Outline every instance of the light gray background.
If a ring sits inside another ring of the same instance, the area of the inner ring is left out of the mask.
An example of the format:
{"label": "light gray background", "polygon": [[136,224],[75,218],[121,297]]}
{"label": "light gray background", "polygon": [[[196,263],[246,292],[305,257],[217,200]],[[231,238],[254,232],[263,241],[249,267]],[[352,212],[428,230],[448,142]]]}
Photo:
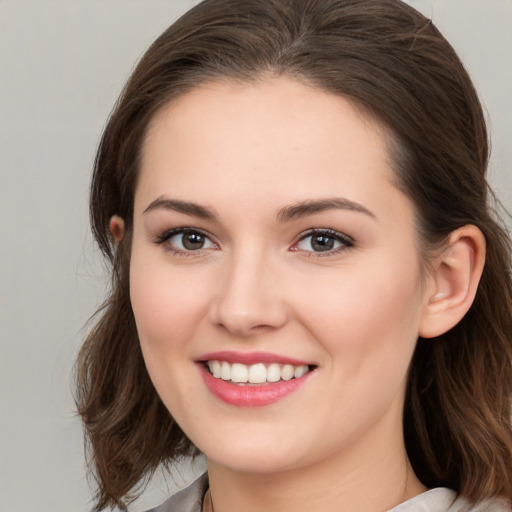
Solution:
{"label": "light gray background", "polygon": [[[196,2],[192,0],[38,0],[0,0],[0,399],[0,512],[84,512],[90,509],[90,496],[85,475],[80,424],[74,415],[69,376],[78,347],[85,334],[83,325],[102,300],[105,282],[102,267],[88,233],[87,198],[90,172],[95,151],[105,120],[132,67],[150,42],[175,18]],[[457,49],[470,70],[488,112],[493,141],[492,182],[507,207],[512,209],[512,0],[412,0],[408,2],[430,16]],[[161,501],[168,489],[159,480],[131,510],[139,511]],[[192,474],[186,466],[177,483],[189,479]]]}

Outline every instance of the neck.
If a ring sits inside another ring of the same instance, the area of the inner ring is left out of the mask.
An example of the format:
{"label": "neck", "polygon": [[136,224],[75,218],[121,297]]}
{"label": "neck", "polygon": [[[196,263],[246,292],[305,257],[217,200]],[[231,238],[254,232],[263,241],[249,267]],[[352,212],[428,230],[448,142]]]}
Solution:
{"label": "neck", "polygon": [[295,512],[310,511],[313,503],[315,509],[325,512],[337,511],[352,512],[363,510],[367,512],[382,512],[388,510],[426,490],[414,473],[407,457],[400,426],[391,437],[383,436],[388,442],[382,442],[381,436],[362,440],[328,457],[310,465],[296,467],[273,473],[248,471],[230,468],[209,460],[208,467],[211,498],[214,512],[228,512],[234,510],[243,510],[247,512]]}

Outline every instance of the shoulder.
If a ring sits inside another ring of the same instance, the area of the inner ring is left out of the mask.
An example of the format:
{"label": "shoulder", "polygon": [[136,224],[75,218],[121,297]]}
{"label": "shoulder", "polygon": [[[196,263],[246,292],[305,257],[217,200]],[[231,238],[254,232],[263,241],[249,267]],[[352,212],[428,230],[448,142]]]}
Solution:
{"label": "shoulder", "polygon": [[201,512],[204,496],[208,487],[208,481],[207,474],[205,473],[192,482],[189,486],[178,492],[172,496],[162,504],[146,512]]}
{"label": "shoulder", "polygon": [[468,501],[461,497],[457,498],[457,494],[453,490],[445,488],[434,488],[407,501],[387,512],[512,512],[512,509],[502,501],[498,499],[491,499],[472,505]]}

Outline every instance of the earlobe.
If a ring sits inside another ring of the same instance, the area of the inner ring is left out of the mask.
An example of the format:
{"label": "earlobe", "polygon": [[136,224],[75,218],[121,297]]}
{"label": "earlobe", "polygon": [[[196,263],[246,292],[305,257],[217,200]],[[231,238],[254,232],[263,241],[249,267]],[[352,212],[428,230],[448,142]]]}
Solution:
{"label": "earlobe", "polygon": [[419,336],[426,338],[432,338],[445,333],[457,324],[464,316],[471,306],[475,297],[484,266],[486,245],[484,236],[476,226],[467,225],[452,232],[447,245],[434,263],[434,268],[430,277],[430,283],[419,330]]}
{"label": "earlobe", "polygon": [[125,227],[124,220],[119,216],[115,215],[111,217],[109,225],[110,232],[115,242],[117,243],[121,242],[124,236],[124,231]]}

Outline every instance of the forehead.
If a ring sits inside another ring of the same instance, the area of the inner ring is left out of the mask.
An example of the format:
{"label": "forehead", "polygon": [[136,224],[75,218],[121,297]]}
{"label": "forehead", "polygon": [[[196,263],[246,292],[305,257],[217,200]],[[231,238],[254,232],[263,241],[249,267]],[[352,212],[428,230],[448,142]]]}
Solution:
{"label": "forehead", "polygon": [[[346,96],[333,94],[314,86],[303,83],[287,77],[269,77],[250,82],[237,81],[206,82],[188,92],[178,96],[158,111],[149,124],[143,146],[143,155],[146,155],[156,132],[177,131],[173,135],[191,136],[191,130],[197,133],[199,127],[204,132],[210,130],[208,139],[201,141],[213,140],[216,134],[223,136],[225,132],[218,133],[218,129],[225,128],[234,137],[234,129],[242,135],[248,133],[255,140],[262,141],[276,135],[283,136],[282,129],[286,128],[291,137],[305,135],[311,138],[315,130],[318,134],[323,127],[324,132],[337,128],[337,132],[331,132],[339,144],[346,134],[339,131],[341,117],[346,124],[352,123],[351,130],[365,131],[383,139],[390,138],[389,130],[372,115]],[[305,143],[305,139],[295,138],[296,145]],[[256,130],[262,127],[266,128],[265,132]],[[319,115],[321,119],[321,124],[316,123]]]}
{"label": "forehead", "polygon": [[143,149],[136,201],[142,197],[146,202],[164,194],[183,196],[194,192],[196,200],[207,203],[212,200],[214,191],[221,190],[224,195],[259,200],[287,202],[341,194],[361,203],[365,198],[365,189],[391,184],[393,174],[388,149],[386,130],[345,98],[283,77],[265,80],[255,84],[239,83],[207,83],[176,99],[159,111],[148,127]]}

